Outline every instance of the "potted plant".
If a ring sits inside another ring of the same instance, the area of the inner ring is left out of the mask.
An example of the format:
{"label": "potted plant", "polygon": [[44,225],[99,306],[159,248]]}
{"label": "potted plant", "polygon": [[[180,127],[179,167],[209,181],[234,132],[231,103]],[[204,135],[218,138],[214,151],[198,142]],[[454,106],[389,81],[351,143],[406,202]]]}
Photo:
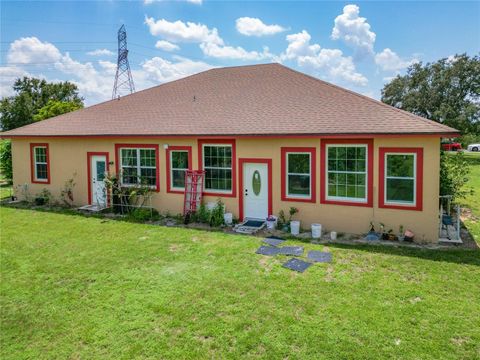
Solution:
{"label": "potted plant", "polygon": [[388,235],[386,231],[385,230],[385,225],[384,223],[380,223],[380,229],[381,239],[384,240],[388,240]]}
{"label": "potted plant", "polygon": [[397,238],[396,237],[394,233],[393,234],[393,229],[389,229],[387,233],[388,240],[393,241]]}
{"label": "potted plant", "polygon": [[404,232],[404,226],[402,225],[400,225],[399,228],[398,240],[400,241],[404,241],[405,237]]}
{"label": "potted plant", "polygon": [[299,212],[298,208],[292,207],[290,207],[289,212],[289,220],[290,230],[292,235],[298,235],[300,231],[300,221],[294,220],[292,219],[294,215],[298,213]]}
{"label": "potted plant", "polygon": [[273,215],[269,215],[266,219],[267,229],[270,230],[274,230],[276,228],[277,224],[277,217]]}

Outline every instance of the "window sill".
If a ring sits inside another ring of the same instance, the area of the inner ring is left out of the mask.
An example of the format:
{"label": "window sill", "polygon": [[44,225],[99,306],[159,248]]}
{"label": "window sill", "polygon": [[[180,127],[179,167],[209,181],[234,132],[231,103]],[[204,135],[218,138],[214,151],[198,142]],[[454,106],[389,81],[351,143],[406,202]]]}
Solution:
{"label": "window sill", "polygon": [[350,200],[328,199],[328,198],[321,201],[322,204],[340,205],[347,206],[368,207],[373,207],[373,203],[366,201],[354,201]]}
{"label": "window sill", "polygon": [[217,192],[209,190],[204,190],[203,195],[205,196],[209,196],[226,197],[231,197],[235,198],[236,196],[236,194],[232,192]]}
{"label": "window sill", "polygon": [[31,181],[33,182],[31,183],[36,184],[50,184],[50,180],[48,179],[44,180],[36,179]]}
{"label": "window sill", "polygon": [[286,195],[288,196],[283,196],[281,200],[283,201],[294,202],[302,202],[315,203],[316,201],[316,200],[313,196],[311,197],[296,197],[290,196]]}
{"label": "window sill", "polygon": [[382,203],[378,206],[379,208],[390,209],[402,210],[417,211],[421,211],[423,210],[422,207],[415,204],[412,205],[412,204],[405,205],[389,203]]}

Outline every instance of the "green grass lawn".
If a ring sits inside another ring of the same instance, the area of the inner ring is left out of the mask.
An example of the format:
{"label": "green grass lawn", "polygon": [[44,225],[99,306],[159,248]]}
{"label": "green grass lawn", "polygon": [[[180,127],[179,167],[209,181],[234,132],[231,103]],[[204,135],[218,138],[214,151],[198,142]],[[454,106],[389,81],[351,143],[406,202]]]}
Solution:
{"label": "green grass lawn", "polygon": [[[316,264],[301,275],[280,267],[286,257],[272,258],[253,254],[260,243],[259,238],[185,229],[160,227],[62,214],[0,208],[1,224],[1,273],[0,296],[1,314],[0,355],[2,359],[99,358],[103,359],[160,358],[180,359],[187,358],[312,358],[339,359],[364,358],[443,359],[471,359],[480,357],[480,252],[461,250],[437,251],[365,246],[328,246],[334,257],[333,264]],[[306,249],[327,249],[321,245],[305,244]]]}

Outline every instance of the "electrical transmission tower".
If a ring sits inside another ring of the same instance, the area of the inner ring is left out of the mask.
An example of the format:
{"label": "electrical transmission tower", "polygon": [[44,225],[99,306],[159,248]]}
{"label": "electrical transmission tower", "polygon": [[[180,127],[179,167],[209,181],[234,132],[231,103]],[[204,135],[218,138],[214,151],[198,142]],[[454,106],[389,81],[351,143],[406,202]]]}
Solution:
{"label": "electrical transmission tower", "polygon": [[134,84],[130,68],[128,59],[127,38],[126,30],[123,24],[118,31],[118,53],[117,66],[112,97],[114,99],[120,96],[135,92]]}

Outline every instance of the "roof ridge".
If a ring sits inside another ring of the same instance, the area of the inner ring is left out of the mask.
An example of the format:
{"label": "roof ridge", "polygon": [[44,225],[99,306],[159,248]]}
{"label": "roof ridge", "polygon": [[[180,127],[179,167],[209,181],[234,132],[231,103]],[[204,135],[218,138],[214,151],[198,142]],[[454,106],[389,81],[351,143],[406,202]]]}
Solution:
{"label": "roof ridge", "polygon": [[374,103],[374,104],[382,106],[391,110],[394,110],[401,113],[409,116],[413,118],[430,124],[432,123],[438,126],[448,129],[455,130],[455,129],[435,121],[412,113],[395,107],[378,100],[356,92],[331,83],[327,81],[320,79],[308,74],[299,71],[291,68],[279,63],[275,63],[286,69],[314,80],[324,83],[324,84],[339,90],[364,99]]}

